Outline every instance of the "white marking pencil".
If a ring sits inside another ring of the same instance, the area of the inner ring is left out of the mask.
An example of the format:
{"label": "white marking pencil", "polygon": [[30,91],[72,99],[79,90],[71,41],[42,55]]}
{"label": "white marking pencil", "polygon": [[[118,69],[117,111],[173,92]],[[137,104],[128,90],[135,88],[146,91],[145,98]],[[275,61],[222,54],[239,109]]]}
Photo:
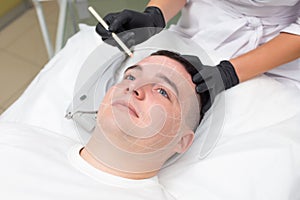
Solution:
{"label": "white marking pencil", "polygon": [[[130,50],[122,41],[116,34],[112,32],[112,36],[113,38],[120,46],[128,55],[128,56],[133,57],[133,54]],[[89,6],[88,9],[92,14],[106,30],[109,31],[109,28],[105,21],[101,18],[101,16],[92,8],[94,7]]]}

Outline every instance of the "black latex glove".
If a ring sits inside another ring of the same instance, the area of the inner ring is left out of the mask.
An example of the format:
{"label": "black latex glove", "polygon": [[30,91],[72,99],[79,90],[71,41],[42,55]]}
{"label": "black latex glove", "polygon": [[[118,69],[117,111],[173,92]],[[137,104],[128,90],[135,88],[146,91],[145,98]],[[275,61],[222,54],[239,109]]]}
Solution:
{"label": "black latex glove", "polygon": [[240,82],[232,64],[228,61],[222,61],[216,66],[207,66],[202,64],[198,57],[194,56],[181,56],[188,61],[195,67],[196,71],[193,75],[192,81],[196,84],[196,92],[200,95],[201,99],[202,106],[201,110],[201,114],[204,114],[211,106],[215,98],[219,93],[236,85]]}
{"label": "black latex glove", "polygon": [[196,88],[197,93],[202,94],[207,97],[204,97],[204,104],[202,108],[204,113],[210,108],[216,96],[217,95],[224,90],[228,89],[238,84],[239,80],[234,68],[232,64],[228,61],[221,61],[218,65],[214,67],[203,65],[202,66],[199,72],[193,76],[193,82],[197,85]]}
{"label": "black latex glove", "polygon": [[162,13],[160,9],[156,7],[151,7],[146,8],[144,12],[140,12],[129,10],[123,10],[122,12],[114,13],[109,14],[104,17],[104,21],[109,25],[109,31],[105,30],[103,26],[99,22],[96,27],[96,31],[102,38],[105,42],[109,44],[115,46],[119,45],[113,40],[111,36],[111,32],[116,33],[129,49],[132,45],[136,45],[145,41],[154,35],[160,32],[165,26],[165,21]]}

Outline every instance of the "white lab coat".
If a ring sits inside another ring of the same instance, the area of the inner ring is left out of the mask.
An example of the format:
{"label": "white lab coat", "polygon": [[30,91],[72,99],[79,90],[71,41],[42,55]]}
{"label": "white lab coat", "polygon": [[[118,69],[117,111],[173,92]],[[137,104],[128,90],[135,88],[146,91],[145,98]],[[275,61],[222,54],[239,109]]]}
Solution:
{"label": "white lab coat", "polygon": [[[190,38],[207,50],[217,64],[220,60],[229,59],[245,53],[253,49],[275,37],[281,32],[285,32],[300,35],[300,0],[211,0],[190,0],[182,10],[182,15],[177,24],[170,27],[170,30],[174,31],[185,37]],[[300,85],[300,61],[299,59],[279,67],[268,72],[269,74],[294,80]],[[255,65],[255,59],[252,64]]]}

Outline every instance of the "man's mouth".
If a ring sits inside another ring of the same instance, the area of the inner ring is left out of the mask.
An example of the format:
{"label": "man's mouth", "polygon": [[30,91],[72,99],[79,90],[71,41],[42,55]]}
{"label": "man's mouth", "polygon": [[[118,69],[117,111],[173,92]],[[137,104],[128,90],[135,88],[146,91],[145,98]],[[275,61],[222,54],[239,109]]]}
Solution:
{"label": "man's mouth", "polygon": [[129,113],[134,116],[138,118],[139,118],[139,114],[138,116],[136,109],[129,103],[124,101],[117,101],[113,103],[112,106],[121,107],[128,109]]}

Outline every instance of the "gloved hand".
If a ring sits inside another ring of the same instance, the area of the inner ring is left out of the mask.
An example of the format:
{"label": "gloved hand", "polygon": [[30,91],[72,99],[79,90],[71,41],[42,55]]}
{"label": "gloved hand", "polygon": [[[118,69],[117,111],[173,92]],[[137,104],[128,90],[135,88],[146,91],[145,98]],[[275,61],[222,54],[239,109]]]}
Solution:
{"label": "gloved hand", "polygon": [[202,64],[198,57],[194,56],[189,56],[183,55],[182,57],[186,59],[191,64],[195,67],[195,71],[192,76],[193,76],[192,80],[196,85],[196,93],[200,94],[202,106],[201,111],[202,115],[209,110],[215,98],[219,93],[236,85],[239,83],[239,79],[232,64],[228,61],[222,61],[216,66],[208,66]]}
{"label": "gloved hand", "polygon": [[203,102],[204,104],[202,108],[204,113],[209,109],[214,101],[215,98],[219,93],[236,85],[240,82],[234,68],[232,64],[228,61],[221,61],[218,65],[214,67],[210,66],[202,65],[200,70],[199,73],[195,74],[192,79],[195,84],[197,85],[196,88],[197,93],[202,94],[207,97],[204,97]]}
{"label": "gloved hand", "polygon": [[145,41],[154,35],[160,32],[165,26],[165,22],[164,17],[161,11],[158,7],[154,7],[150,6],[152,7],[147,7],[143,13],[130,10],[123,10],[122,12],[114,13],[109,14],[104,17],[104,21],[109,25],[109,31],[105,30],[103,26],[99,22],[96,27],[96,31],[102,38],[105,42],[109,44],[115,46],[119,45],[113,40],[111,36],[111,32],[116,33],[129,49],[132,45],[136,45]]}

